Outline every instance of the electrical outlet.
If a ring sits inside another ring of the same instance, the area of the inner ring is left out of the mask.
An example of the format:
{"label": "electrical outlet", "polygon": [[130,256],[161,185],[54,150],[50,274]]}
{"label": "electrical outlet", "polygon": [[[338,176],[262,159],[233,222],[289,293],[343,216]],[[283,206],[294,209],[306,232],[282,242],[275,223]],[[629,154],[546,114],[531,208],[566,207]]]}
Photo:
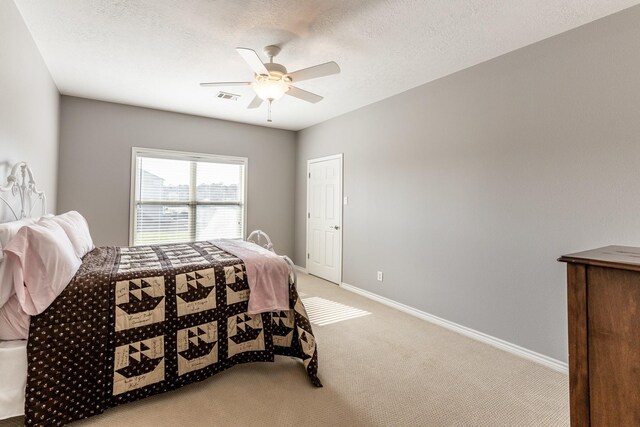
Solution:
{"label": "electrical outlet", "polygon": [[381,271],[377,271],[377,280],[381,282],[383,281],[383,272]]}

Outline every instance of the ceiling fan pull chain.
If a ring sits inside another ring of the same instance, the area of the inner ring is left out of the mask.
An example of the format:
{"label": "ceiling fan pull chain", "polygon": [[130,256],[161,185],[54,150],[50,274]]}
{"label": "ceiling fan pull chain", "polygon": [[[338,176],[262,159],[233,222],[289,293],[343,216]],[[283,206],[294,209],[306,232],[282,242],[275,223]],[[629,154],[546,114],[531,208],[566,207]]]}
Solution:
{"label": "ceiling fan pull chain", "polygon": [[271,111],[272,103],[272,99],[269,99],[268,102],[268,122],[272,122]]}

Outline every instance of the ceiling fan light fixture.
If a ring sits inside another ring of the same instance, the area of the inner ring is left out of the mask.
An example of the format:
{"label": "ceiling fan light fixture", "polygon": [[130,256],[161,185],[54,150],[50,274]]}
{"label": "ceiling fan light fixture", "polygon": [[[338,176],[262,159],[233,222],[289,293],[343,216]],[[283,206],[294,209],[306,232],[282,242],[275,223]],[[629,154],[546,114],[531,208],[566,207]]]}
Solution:
{"label": "ceiling fan light fixture", "polygon": [[273,101],[278,100],[283,97],[285,93],[289,90],[289,86],[284,82],[280,79],[275,80],[273,79],[266,79],[258,77],[253,85],[254,90],[258,96],[262,99],[266,101],[270,100]]}

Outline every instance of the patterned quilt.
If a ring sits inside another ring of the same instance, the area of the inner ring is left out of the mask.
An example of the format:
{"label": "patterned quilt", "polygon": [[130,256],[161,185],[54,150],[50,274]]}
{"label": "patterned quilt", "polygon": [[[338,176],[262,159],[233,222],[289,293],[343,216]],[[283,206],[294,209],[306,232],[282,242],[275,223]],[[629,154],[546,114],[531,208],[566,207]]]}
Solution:
{"label": "patterned quilt", "polygon": [[252,315],[246,314],[249,292],[243,261],[207,242],[154,246],[97,248],[85,256],[82,266],[68,287],[45,312],[32,318],[28,347],[28,373],[25,410],[26,425],[59,425],[98,414],[111,407],[200,381],[239,363],[274,360],[274,354],[300,358],[313,385],[322,387],[317,375],[317,349],[310,323],[292,280],[290,284],[290,310]]}

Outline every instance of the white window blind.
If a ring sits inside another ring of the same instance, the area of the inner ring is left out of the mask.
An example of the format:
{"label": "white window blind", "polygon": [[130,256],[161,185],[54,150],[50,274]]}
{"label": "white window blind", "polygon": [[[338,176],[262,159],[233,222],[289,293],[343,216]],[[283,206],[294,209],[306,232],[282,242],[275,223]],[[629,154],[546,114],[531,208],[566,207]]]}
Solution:
{"label": "white window blind", "polygon": [[221,238],[242,239],[245,234],[246,203],[245,198],[246,159],[220,156],[172,152],[157,150],[133,149],[133,182],[131,244],[138,245],[199,241]]}

